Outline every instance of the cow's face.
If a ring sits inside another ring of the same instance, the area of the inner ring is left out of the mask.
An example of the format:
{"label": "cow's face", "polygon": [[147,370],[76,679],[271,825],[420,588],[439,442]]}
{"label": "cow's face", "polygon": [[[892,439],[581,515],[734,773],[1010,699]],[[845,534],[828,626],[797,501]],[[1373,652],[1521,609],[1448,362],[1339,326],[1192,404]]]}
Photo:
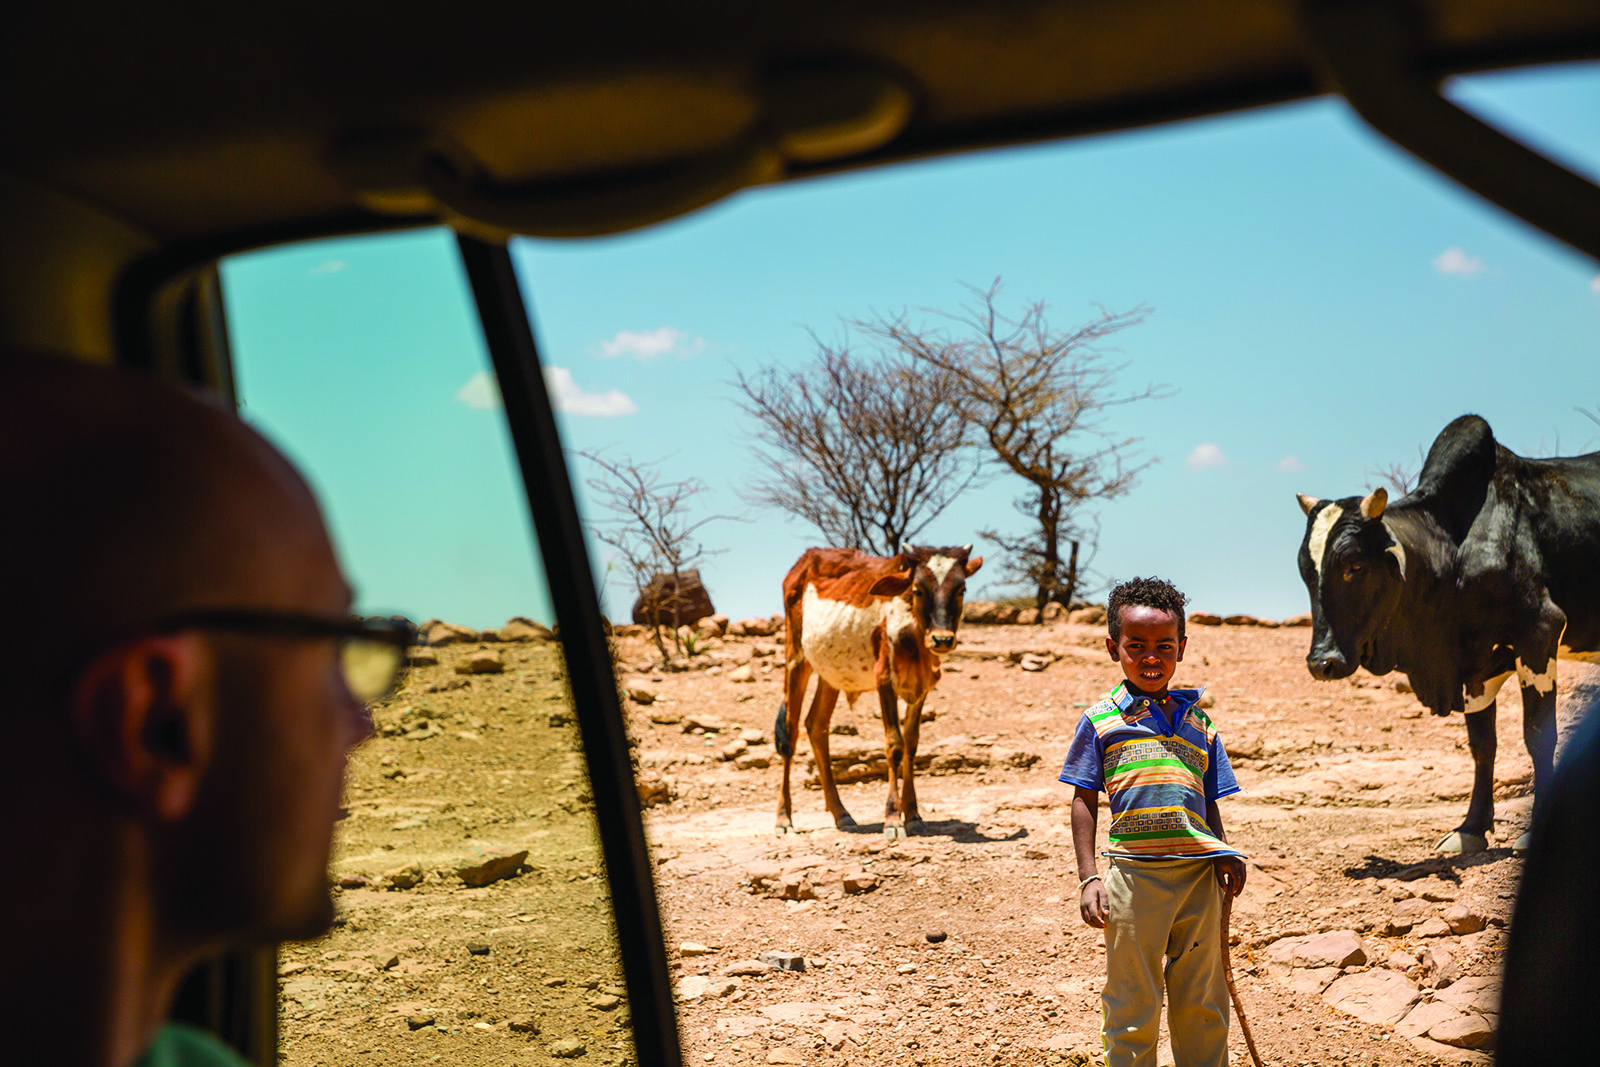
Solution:
{"label": "cow's face", "polygon": [[910,589],[912,611],[920,624],[927,649],[940,656],[955,649],[963,607],[966,579],[981,568],[982,557],[970,558],[971,543],[957,548],[934,548],[902,546],[902,555],[916,561]]}
{"label": "cow's face", "polygon": [[1351,497],[1329,502],[1301,495],[1300,504],[1307,517],[1307,531],[1299,552],[1299,569],[1310,594],[1313,634],[1306,665],[1317,679],[1344,679],[1362,665],[1379,674],[1394,668],[1392,664],[1377,662],[1376,638],[1399,603],[1405,577],[1405,550],[1382,517],[1387,501],[1386,490],[1379,488],[1365,498]]}

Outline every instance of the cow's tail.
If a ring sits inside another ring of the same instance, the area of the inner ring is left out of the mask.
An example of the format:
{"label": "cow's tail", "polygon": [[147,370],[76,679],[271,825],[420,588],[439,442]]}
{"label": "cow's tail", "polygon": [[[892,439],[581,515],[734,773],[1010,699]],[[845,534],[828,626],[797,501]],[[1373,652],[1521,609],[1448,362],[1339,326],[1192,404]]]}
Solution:
{"label": "cow's tail", "polygon": [[774,746],[778,754],[786,758],[792,757],[794,753],[793,741],[789,733],[787,718],[787,703],[780,703],[774,726]]}

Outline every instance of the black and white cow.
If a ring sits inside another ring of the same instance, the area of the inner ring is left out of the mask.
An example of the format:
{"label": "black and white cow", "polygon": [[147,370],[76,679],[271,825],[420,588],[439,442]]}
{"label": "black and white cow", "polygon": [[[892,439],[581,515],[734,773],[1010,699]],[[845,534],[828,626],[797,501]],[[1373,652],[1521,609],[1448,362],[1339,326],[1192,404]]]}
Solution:
{"label": "black and white cow", "polygon": [[1299,568],[1310,594],[1314,630],[1307,668],[1318,679],[1344,679],[1361,666],[1377,676],[1397,669],[1407,674],[1418,700],[1437,715],[1463,710],[1476,772],[1466,820],[1437,845],[1441,853],[1484,850],[1493,824],[1493,768],[1496,746],[1496,695],[1514,673],[1523,688],[1525,744],[1534,764],[1535,804],[1544,796],[1553,774],[1556,739],[1556,658],[1600,662],[1600,454],[1546,459],[1524,459],[1498,444],[1484,419],[1469,414],[1450,422],[1432,445],[1414,491],[1388,506],[1385,490],[1334,500],[1298,497],[1308,525],[1299,553]]}

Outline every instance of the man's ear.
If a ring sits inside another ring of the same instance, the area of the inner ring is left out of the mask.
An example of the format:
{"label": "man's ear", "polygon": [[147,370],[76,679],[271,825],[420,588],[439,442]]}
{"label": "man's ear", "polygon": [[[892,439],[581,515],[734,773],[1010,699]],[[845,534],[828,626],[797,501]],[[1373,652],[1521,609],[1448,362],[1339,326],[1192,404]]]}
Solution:
{"label": "man's ear", "polygon": [[1187,642],[1187,636],[1181,637],[1178,646],[1176,659],[1179,663],[1183,660]]}
{"label": "man's ear", "polygon": [[162,821],[176,821],[189,814],[211,754],[213,737],[211,708],[200,698],[203,650],[198,637],[182,634],[144,638],[103,653],[82,672],[72,690],[70,712],[74,732],[102,783],[126,803]]}
{"label": "man's ear", "polygon": [[1107,651],[1113,662],[1120,662],[1120,656],[1116,640],[1108,635],[1105,639]]}

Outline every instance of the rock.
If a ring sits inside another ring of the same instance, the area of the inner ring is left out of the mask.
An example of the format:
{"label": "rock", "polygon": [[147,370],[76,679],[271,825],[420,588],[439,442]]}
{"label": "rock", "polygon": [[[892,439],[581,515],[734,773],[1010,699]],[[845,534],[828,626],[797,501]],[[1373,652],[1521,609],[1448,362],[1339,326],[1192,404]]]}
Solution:
{"label": "rock", "polygon": [[634,623],[642,625],[666,625],[674,627],[717,614],[697,569],[686,569],[676,574],[658,573],[646,584],[633,604],[631,614]]}
{"label": "rock", "polygon": [[784,873],[780,878],[778,883],[779,895],[782,899],[793,900],[806,900],[815,899],[816,895],[814,888],[806,877],[804,873],[797,871]]}
{"label": "rock", "polygon": [[781,624],[781,617],[775,616],[768,618],[748,618],[730,624],[727,631],[729,635],[738,636],[761,637],[769,637],[775,635]]}
{"label": "rock", "polygon": [[430,646],[441,646],[459,643],[474,643],[481,639],[481,631],[458,625],[440,621],[436,621],[422,631],[422,635]]}
{"label": "rock", "polygon": [[775,970],[795,972],[804,972],[806,968],[805,958],[800,954],[788,952],[767,952],[758,957],[761,962],[768,964]]}
{"label": "rock", "polygon": [[439,662],[437,652],[432,648],[425,646],[418,645],[410,647],[407,651],[407,664],[413,667],[434,666]]}
{"label": "rock", "polygon": [[770,766],[771,760],[767,755],[746,752],[734,758],[734,766],[739,770],[765,769]]}
{"label": "rock", "polygon": [[1233,626],[1243,626],[1252,627],[1260,625],[1261,620],[1253,616],[1241,614],[1225,616],[1222,620],[1223,624]]}
{"label": "rock", "polygon": [[1425,986],[1431,988],[1442,988],[1453,984],[1459,976],[1459,968],[1454,955],[1444,943],[1436,943],[1421,949],[1418,955],[1418,966],[1410,975]]}
{"label": "rock", "polygon": [[1106,607],[1102,605],[1091,605],[1068,612],[1067,620],[1070,624],[1081,625],[1100,625],[1105,623],[1107,618]]}
{"label": "rock", "polygon": [[1280,625],[1284,627],[1308,627],[1312,626],[1312,617],[1311,613],[1307,612],[1290,616],[1281,620]]}
{"label": "rock", "polygon": [[557,1058],[575,1058],[585,1055],[586,1047],[584,1043],[576,1038],[563,1038],[552,1043],[547,1050],[550,1056]]}
{"label": "rock", "polygon": [[531,1014],[522,1013],[510,1016],[506,1021],[507,1028],[516,1033],[537,1034],[540,1030],[539,1024]]}
{"label": "rock", "polygon": [[1422,1036],[1435,1025],[1460,1017],[1464,1013],[1455,1007],[1440,1001],[1428,1001],[1416,1005],[1394,1028],[1397,1035],[1408,1038]]}
{"label": "rock", "polygon": [[1214,707],[1216,702],[1213,695],[1208,692],[1202,694],[1195,704],[1202,709],[1208,709]]}
{"label": "rock", "polygon": [[1462,935],[1475,933],[1485,928],[1486,922],[1484,917],[1464,905],[1455,904],[1445,909],[1442,917],[1452,933]]}
{"label": "rock", "polygon": [[730,621],[727,615],[721,614],[714,614],[700,619],[694,624],[696,629],[708,636],[720,637],[726,634]]}
{"label": "rock", "polygon": [[1430,917],[1415,927],[1414,932],[1417,936],[1426,938],[1445,936],[1451,933],[1449,925],[1442,919],[1435,917]]}
{"label": "rock", "polygon": [[1426,1034],[1428,1038],[1456,1047],[1474,1049],[1486,1047],[1492,1043],[1494,1030],[1483,1017],[1472,1013],[1460,1013],[1454,1018],[1445,1020],[1431,1027]]}
{"label": "rock", "polygon": [[1414,694],[1414,689],[1408,679],[1402,678],[1394,680],[1393,687],[1396,692],[1403,694]]}
{"label": "rock", "polygon": [[1445,1001],[1463,1009],[1483,1014],[1498,1014],[1499,1008],[1501,982],[1499,976],[1475,976],[1459,980],[1446,989],[1438,990],[1435,994],[1437,999]]}
{"label": "rock", "polygon": [[1420,960],[1416,957],[1402,950],[1394,950],[1385,961],[1385,965],[1392,969],[1404,973],[1419,965]]}
{"label": "rock", "polygon": [[658,709],[650,713],[650,721],[659,725],[679,725],[682,720],[682,713],[666,709]]}
{"label": "rock", "polygon": [[1287,984],[1296,991],[1312,994],[1320,993],[1342,974],[1338,967],[1322,967],[1308,970],[1302,969],[1293,970]]}
{"label": "rock", "polygon": [[1066,618],[1068,611],[1063,605],[1054,601],[1046,603],[1040,614],[1040,619],[1046,623],[1052,623]]}
{"label": "rock", "polygon": [[1019,625],[1035,625],[1039,620],[1039,611],[1034,608],[1023,608],[1018,610],[1015,623]]}
{"label": "rock", "polygon": [[748,749],[748,743],[738,737],[731,741],[717,750],[717,758],[721,761],[726,762],[734,760]]}
{"label": "rock", "polygon": [[758,976],[771,973],[775,968],[771,965],[760,960],[747,959],[735,962],[723,968],[722,974],[729,977],[742,976]]}
{"label": "rock", "polygon": [[748,683],[754,681],[754,672],[752,668],[749,664],[743,664],[728,672],[726,676],[730,682],[739,683]]}
{"label": "rock", "polygon": [[404,890],[413,888],[421,883],[423,879],[423,872],[419,863],[412,863],[383,872],[382,881],[392,889]]}
{"label": "rock", "polygon": [[465,885],[476,888],[488,885],[514,875],[528,857],[528,850],[524,849],[517,852],[485,857],[477,856],[459,861],[456,866],[455,873]]}
{"label": "rock", "polygon": [[740,978],[728,978],[720,980],[713,980],[706,990],[703,998],[710,999],[715,999],[729,996],[736,992],[743,986]]}
{"label": "rock", "polygon": [[527,642],[552,640],[554,635],[550,628],[541,623],[523,616],[514,616],[496,632],[500,642]]}
{"label": "rock", "polygon": [[504,672],[504,662],[499,652],[487,649],[477,649],[456,662],[455,670],[457,674],[490,674]]}
{"label": "rock", "polygon": [[782,873],[779,865],[775,861],[765,860],[759,860],[747,864],[745,868],[745,877],[750,884],[761,886],[776,881]]}
{"label": "rock", "polygon": [[998,620],[996,616],[999,605],[991,601],[974,600],[965,602],[962,614],[962,622],[973,624],[995,624]]}
{"label": "rock", "polygon": [[602,993],[589,1000],[590,1006],[601,1011],[611,1011],[619,1007],[623,1004],[622,998],[612,994]]}
{"label": "rock", "polygon": [[1431,917],[1435,911],[1426,901],[1416,896],[1396,902],[1393,908],[1394,916],[1415,921]]}
{"label": "rock", "polygon": [[1216,614],[1207,612],[1192,612],[1187,615],[1187,623],[1205,626],[1220,626],[1223,621],[1222,617]]}
{"label": "rock", "polygon": [[351,873],[338,876],[337,883],[341,888],[351,889],[368,888],[372,883],[371,879],[362,874]]}
{"label": "rock", "polygon": [[1030,672],[1041,672],[1048,668],[1052,661],[1049,657],[1031,653],[1024,653],[1019,664],[1022,670]]}
{"label": "rock", "polygon": [[948,934],[942,931],[927,931],[923,936],[928,943],[935,944],[944,942],[947,938]]}
{"label": "rock", "polygon": [[1392,970],[1377,969],[1358,972],[1342,976],[1333,982],[1323,993],[1323,999],[1332,1006],[1371,1024],[1392,1026],[1404,1017],[1421,996],[1417,987],[1404,976]]}
{"label": "rock", "polygon": [[[648,706],[654,703],[657,698],[653,691],[637,686],[627,688],[627,697],[638,705]],[[677,716],[673,716],[673,721],[677,721]],[[653,714],[652,720],[656,719]]]}
{"label": "rock", "polygon": [[766,744],[768,739],[765,733],[759,729],[749,728],[744,728],[739,731],[739,737],[749,745],[757,745]]}
{"label": "rock", "polygon": [[1435,878],[1430,878],[1417,883],[1413,887],[1415,893],[1425,901],[1440,903],[1454,902],[1460,893],[1454,885]]}
{"label": "rock", "polygon": [[491,950],[491,946],[485,943],[469,943],[466,947],[470,955],[477,956],[485,956],[490,954]]}
{"label": "rock", "polygon": [[878,884],[878,877],[873,873],[862,871],[855,871],[846,874],[843,879],[843,888],[847,894],[859,894],[868,892],[876,888]]}
{"label": "rock", "polygon": [[918,969],[917,965],[912,963],[905,963],[897,966],[896,971],[899,974],[909,974],[916,973]]}
{"label": "rock", "polygon": [[727,729],[727,724],[722,720],[713,716],[703,714],[685,715],[682,720],[682,732],[689,733],[698,730],[707,733],[716,733]]}
{"label": "rock", "polygon": [[767,1050],[766,1063],[770,1065],[796,1065],[806,1063],[803,1055],[796,1049],[785,1046],[778,1046]]}
{"label": "rock", "polygon": [[415,1031],[436,1023],[436,1015],[432,1012],[417,1012],[408,1016],[407,1023],[410,1030]]}
{"label": "rock", "polygon": [[1269,963],[1296,969],[1340,968],[1364,964],[1367,960],[1366,952],[1357,934],[1350,929],[1312,935],[1283,938],[1269,946],[1267,956]]}
{"label": "rock", "polygon": [[695,975],[682,978],[674,985],[674,994],[677,999],[683,1001],[692,1001],[702,998],[712,983],[711,978]]}
{"label": "rock", "polygon": [[636,789],[642,808],[650,808],[671,802],[678,795],[672,778],[658,776],[640,777],[636,780]]}
{"label": "rock", "polygon": [[682,942],[679,947],[678,952],[681,957],[695,957],[712,954],[715,950],[703,944],[695,942]]}

